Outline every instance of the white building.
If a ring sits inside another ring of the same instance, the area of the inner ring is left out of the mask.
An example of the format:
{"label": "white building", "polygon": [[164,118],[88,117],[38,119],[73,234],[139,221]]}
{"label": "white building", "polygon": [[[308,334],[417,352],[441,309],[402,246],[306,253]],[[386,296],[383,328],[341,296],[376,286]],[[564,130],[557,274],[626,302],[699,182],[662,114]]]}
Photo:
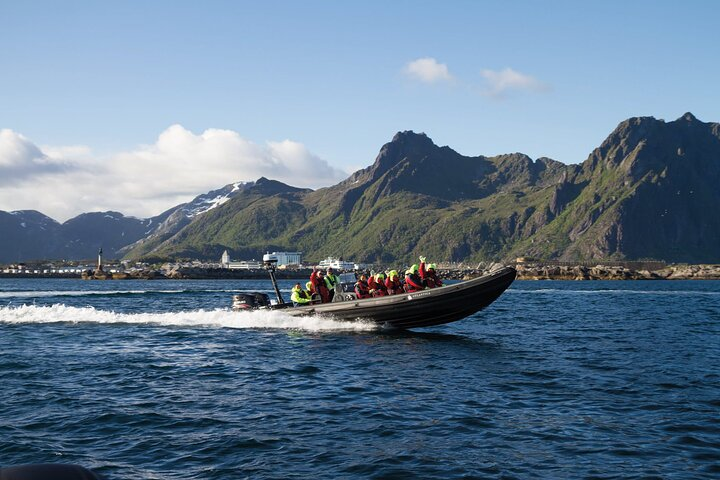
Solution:
{"label": "white building", "polygon": [[267,255],[271,258],[277,259],[277,266],[300,265],[302,260],[302,252],[275,252],[269,253],[268,251]]}
{"label": "white building", "polygon": [[248,261],[229,262],[225,268],[241,270],[248,270],[263,269],[263,264],[261,261],[251,260]]}
{"label": "white building", "polygon": [[[263,262],[254,260],[244,261],[231,261],[229,254],[226,249],[221,256],[221,267],[231,269],[260,269],[264,268]],[[272,252],[264,256],[277,260],[277,267],[295,266],[301,264],[302,258],[302,252]]]}
{"label": "white building", "polygon": [[226,249],[221,256],[221,260],[220,267],[222,268],[236,270],[244,270],[263,269],[263,263],[259,261],[254,260],[246,261],[232,261],[229,254]]}

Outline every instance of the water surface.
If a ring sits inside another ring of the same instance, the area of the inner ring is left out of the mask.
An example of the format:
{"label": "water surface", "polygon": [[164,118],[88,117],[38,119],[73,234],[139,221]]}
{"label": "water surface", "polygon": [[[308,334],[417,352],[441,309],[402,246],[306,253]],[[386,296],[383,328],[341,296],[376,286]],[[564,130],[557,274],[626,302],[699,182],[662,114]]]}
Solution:
{"label": "water surface", "polygon": [[[79,463],[111,478],[359,478],[718,478],[720,470],[720,282],[563,282],[559,281],[517,282],[490,308],[458,323],[411,332],[385,332],[365,323],[351,324],[325,319],[297,319],[278,312],[239,313],[228,310],[231,294],[239,290],[273,291],[266,281],[127,281],[83,282],[78,280],[1,279],[0,290],[0,465],[47,462]],[[287,297],[293,282],[280,282]]]}

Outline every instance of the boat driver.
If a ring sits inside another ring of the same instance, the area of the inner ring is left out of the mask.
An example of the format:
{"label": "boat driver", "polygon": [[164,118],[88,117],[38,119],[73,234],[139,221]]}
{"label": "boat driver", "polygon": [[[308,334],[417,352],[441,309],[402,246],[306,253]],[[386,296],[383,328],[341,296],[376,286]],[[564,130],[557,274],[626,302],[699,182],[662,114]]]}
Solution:
{"label": "boat driver", "polygon": [[296,283],[292,290],[291,298],[294,307],[303,306],[309,304],[311,301],[311,295],[307,291],[303,290],[300,283]]}

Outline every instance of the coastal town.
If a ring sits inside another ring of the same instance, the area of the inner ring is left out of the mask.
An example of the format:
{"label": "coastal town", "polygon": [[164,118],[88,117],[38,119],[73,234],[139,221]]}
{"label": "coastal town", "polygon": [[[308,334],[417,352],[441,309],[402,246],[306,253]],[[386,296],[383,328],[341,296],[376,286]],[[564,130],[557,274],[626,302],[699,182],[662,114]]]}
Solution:
{"label": "coastal town", "polygon": [[[122,260],[104,260],[101,249],[96,261],[40,261],[0,265],[0,277],[11,278],[74,278],[110,280],[141,279],[219,279],[267,278],[263,262],[255,259],[233,260],[227,250],[223,252],[221,258],[215,262],[200,259],[155,264]],[[700,264],[669,264],[657,261],[630,261],[568,262],[522,258],[506,263],[516,269],[518,280],[705,280],[720,279],[720,265]],[[330,267],[339,272],[383,271],[395,267],[390,265],[378,265],[355,262],[338,257],[328,257],[318,262],[304,261],[302,251],[266,253],[277,260],[277,278],[306,278],[314,268],[323,270]],[[496,262],[438,262],[438,272],[442,278],[453,280],[466,280],[480,276],[502,265]]]}
{"label": "coastal town", "polygon": [[[265,279],[263,262],[259,260],[232,260],[228,252],[224,251],[219,261],[193,260],[153,264],[146,262],[135,262],[124,260],[108,260],[104,258],[100,248],[96,261],[48,261],[26,262],[4,265],[0,265],[0,277],[32,277],[106,279],[153,279],[168,278],[172,279],[193,278],[255,278],[259,275]],[[328,257],[316,263],[303,263],[302,252],[267,252],[276,261],[280,277],[294,278],[302,276],[314,268],[325,269],[330,267],[338,271],[344,272],[372,269],[373,265],[347,261],[340,258]]]}

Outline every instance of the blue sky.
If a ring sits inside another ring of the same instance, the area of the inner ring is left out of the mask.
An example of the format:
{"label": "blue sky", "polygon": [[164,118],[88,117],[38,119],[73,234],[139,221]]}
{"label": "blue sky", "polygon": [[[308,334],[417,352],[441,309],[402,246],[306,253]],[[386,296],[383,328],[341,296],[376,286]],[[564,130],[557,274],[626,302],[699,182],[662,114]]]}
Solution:
{"label": "blue sky", "polygon": [[[720,121],[720,3],[712,1],[500,2],[463,1],[267,2],[216,1],[28,2],[0,0],[0,130],[0,176],[0,210],[35,208],[59,219],[94,209],[111,209],[146,217],[212,188],[263,173],[298,186],[321,187],[372,163],[379,149],[399,130],[425,131],[438,145],[447,145],[465,155],[492,155],[519,151],[535,158],[546,156],[567,163],[581,163],[624,118],[647,115],[672,120],[691,110],[701,121]],[[70,181],[89,182],[94,176],[106,185],[105,193],[88,191],[82,198],[60,188]],[[154,196],[143,190],[143,182],[128,187],[134,177],[144,175],[169,184]],[[59,196],[42,202],[27,192],[37,188],[53,188]],[[192,170],[194,158],[207,162],[208,168]],[[220,170],[200,179],[211,168]]]}

